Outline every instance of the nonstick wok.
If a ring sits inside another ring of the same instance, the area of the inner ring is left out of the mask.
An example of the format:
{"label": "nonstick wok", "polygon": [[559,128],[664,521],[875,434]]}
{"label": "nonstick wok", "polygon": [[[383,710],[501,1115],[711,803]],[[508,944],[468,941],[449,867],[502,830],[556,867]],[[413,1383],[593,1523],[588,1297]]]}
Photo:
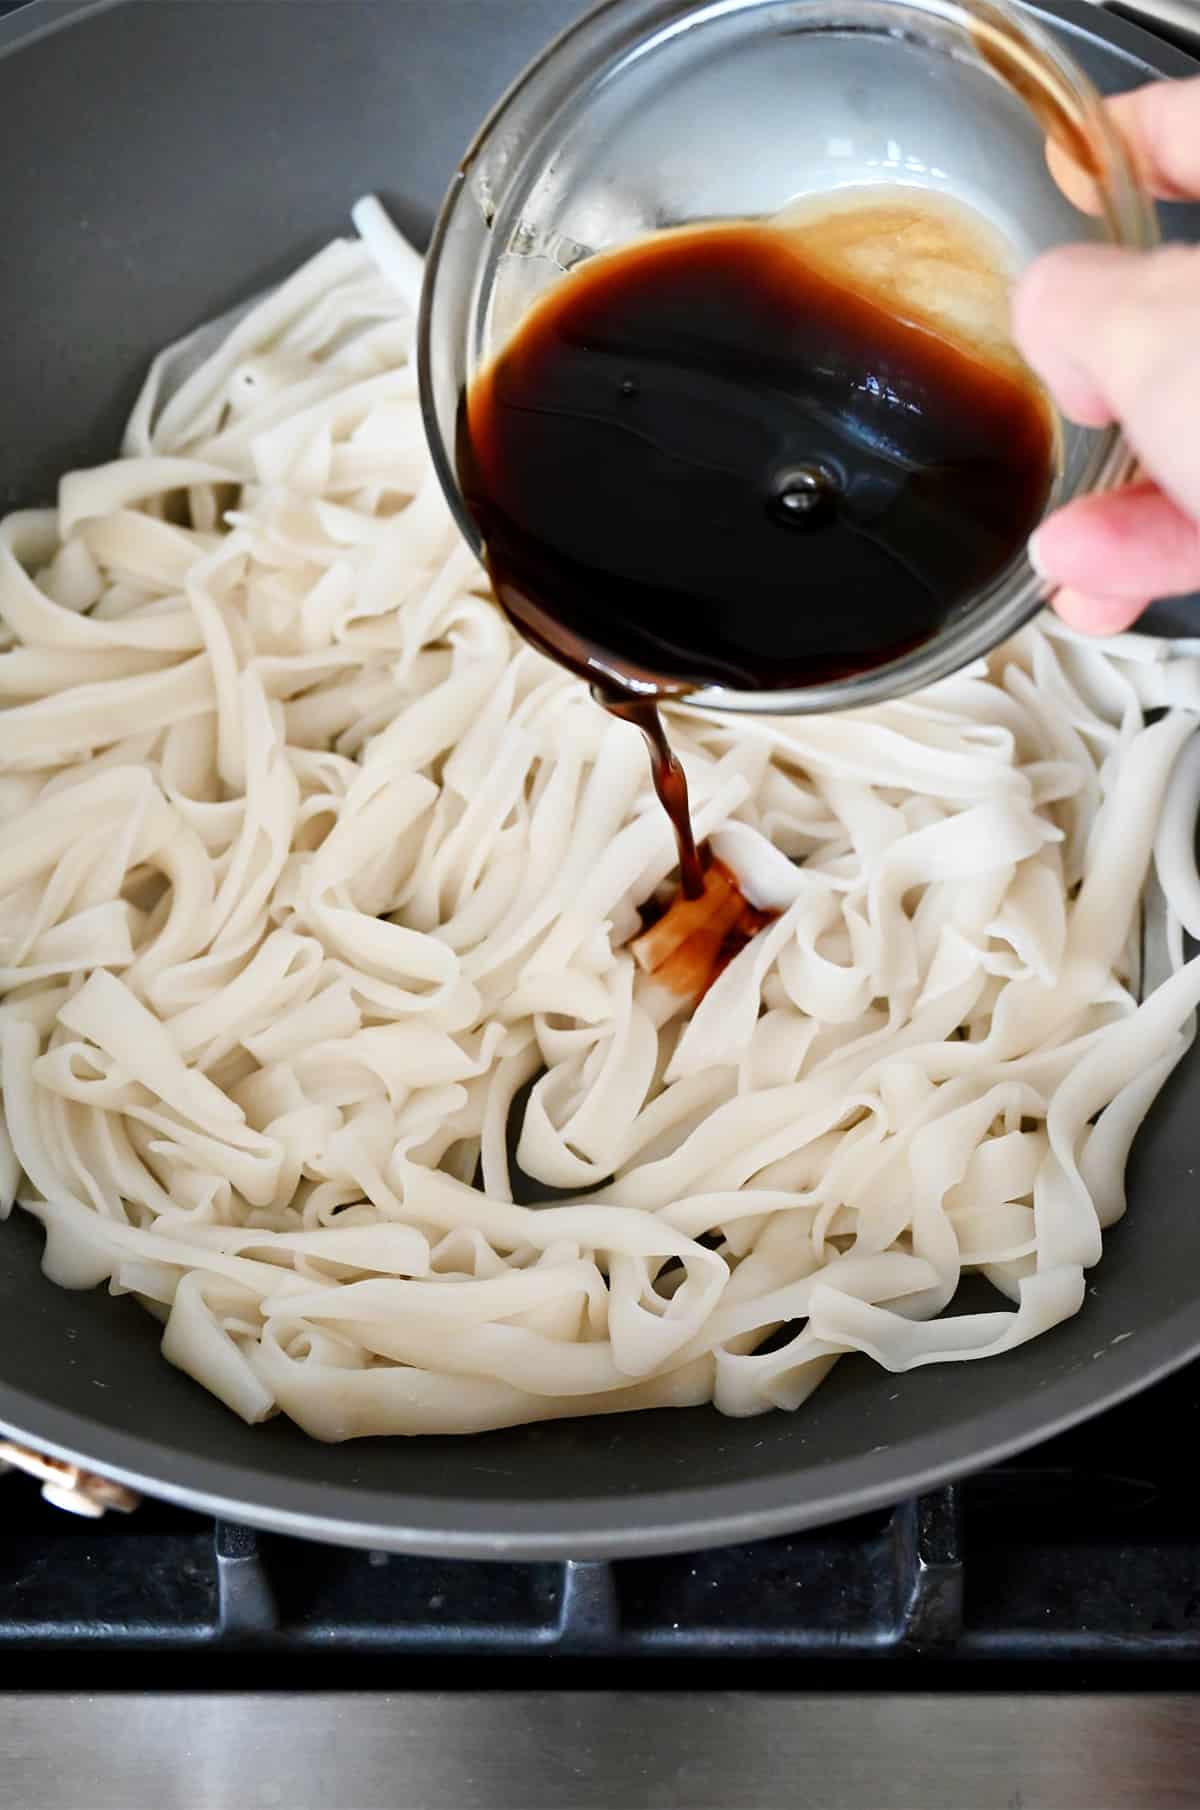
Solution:
{"label": "nonstick wok", "polygon": [[[39,1229],[20,1211],[0,1231],[0,1427],[41,1451],[77,1458],[142,1490],[260,1525],[347,1543],[466,1556],[583,1557],[699,1547],[792,1529],[866,1510],[1014,1452],[1116,1402],[1200,1352],[1200,1056],[1193,1051],[1156,1106],[1132,1155],[1128,1216],[1110,1235],[1080,1316],[1003,1358],[894,1376],[849,1357],[802,1411],[731,1422],[709,1408],[557,1423],[476,1437],[315,1444],[282,1418],[252,1430],[158,1356],[159,1326],[130,1300],[57,1290],[39,1275]],[[422,243],[445,185],[482,114],[531,55],[579,11],[578,0],[159,0],[34,0],[0,21],[0,269],[0,507],[48,501],[63,469],[110,456],[150,352],[270,284],[347,223],[351,201],[375,189]],[[1060,33],[1103,90],[1193,71],[1185,56],[1095,7],[1064,0],[1032,9]],[[1200,239],[1200,210],[1175,209],[1164,225],[1172,235]]]}

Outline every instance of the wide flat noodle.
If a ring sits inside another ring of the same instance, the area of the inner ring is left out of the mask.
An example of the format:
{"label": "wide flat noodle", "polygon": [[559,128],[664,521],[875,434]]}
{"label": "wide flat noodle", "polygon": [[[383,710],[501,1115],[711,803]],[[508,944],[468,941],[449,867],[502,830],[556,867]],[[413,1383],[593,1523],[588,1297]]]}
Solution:
{"label": "wide flat noodle", "polygon": [[[670,892],[675,851],[636,735],[511,633],[449,516],[423,443],[413,357],[421,262],[370,197],[353,214],[362,240],[331,245],[256,306],[160,355],[133,412],[120,460],[63,478],[57,506],[0,523],[0,989],[0,1217],[17,1202],[42,1222],[52,1281],[134,1294],[164,1321],[163,1353],[249,1422],[283,1411],[317,1438],[476,1431],[528,1421],[712,1401],[729,1415],[799,1407],[847,1352],[897,1370],[1009,1351],[1078,1311],[1106,1229],[1124,1212],[1123,1165],[1144,1114],[1190,1041],[1200,963],[1184,961],[1184,931],[1200,934],[1194,831],[1200,791],[1200,649],[1132,636],[1097,645],[1047,619],[931,692],[844,717],[736,719],[672,710],[698,828],[756,907],[777,914],[698,1002],[673,994],[632,955],[641,906]],[[946,1315],[965,1274],[994,1284],[994,1310]],[[1141,897],[1152,862],[1164,910],[1141,960]]]}

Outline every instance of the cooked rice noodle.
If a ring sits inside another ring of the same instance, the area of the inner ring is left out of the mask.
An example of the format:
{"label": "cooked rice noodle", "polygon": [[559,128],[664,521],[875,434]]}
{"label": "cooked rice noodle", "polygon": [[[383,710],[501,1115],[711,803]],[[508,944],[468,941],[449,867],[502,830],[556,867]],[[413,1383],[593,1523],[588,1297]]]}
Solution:
{"label": "cooked rice noodle", "polygon": [[[1,525],[0,973],[1,1191],[43,1222],[51,1280],[133,1294],[165,1320],[164,1354],[250,1422],[283,1411],[316,1437],[475,1431],[538,1419],[710,1401],[734,1416],[799,1405],[843,1354],[861,1352],[892,1371],[1008,1351],[1078,1311],[1106,1229],[1123,1213],[1122,1168],[1141,1119],[1190,1040],[1200,963],[1183,961],[1183,933],[1200,934],[1193,833],[1200,793],[1200,649],[1132,635],[1095,645],[1044,618],[994,655],[917,697],[840,717],[730,719],[671,709],[697,822],[752,901],[779,913],[691,1010],[633,958],[639,906],[671,881],[675,853],[637,735],[510,632],[448,514],[425,450],[412,360],[420,262],[370,199],[354,211],[362,240],[333,244],[218,336],[206,331],[155,360],[117,461],[63,479],[56,509],[18,513]],[[1141,974],[1141,899],[1152,864],[1163,909],[1157,972]],[[968,1273],[993,1284],[995,1310],[944,1315]],[[530,1204],[516,1204],[506,1128],[527,1088],[516,1156]]]}

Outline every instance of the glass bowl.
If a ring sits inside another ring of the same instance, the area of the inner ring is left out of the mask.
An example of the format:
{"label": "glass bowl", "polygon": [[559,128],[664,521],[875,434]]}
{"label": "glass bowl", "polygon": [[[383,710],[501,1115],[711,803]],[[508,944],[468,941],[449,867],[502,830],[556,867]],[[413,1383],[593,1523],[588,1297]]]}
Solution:
{"label": "glass bowl", "polygon": [[[1146,249],[1157,241],[1156,215],[1091,83],[1057,42],[1022,8],[993,0],[610,0],[555,40],[501,99],[462,158],[436,224],[426,269],[419,334],[422,405],[436,468],[462,531],[482,558],[483,540],[462,496],[455,465],[456,422],[465,392],[542,293],[587,259],[659,230],[706,221],[772,218],[812,197],[882,189],[927,190],[981,213],[1008,242],[1014,277],[1030,259],[1059,244],[1088,240]],[[767,692],[711,686],[687,693],[691,705],[728,711],[798,713],[861,705],[909,692],[965,665],[1017,630],[1041,606],[1047,592],[1023,550],[985,587],[963,598],[934,638],[884,665],[831,682]],[[1060,420],[1057,466],[1045,508],[1125,482],[1133,462],[1118,429],[1090,430]],[[1045,157],[1049,138],[1091,176],[1091,207],[1084,213],[1055,183]]]}

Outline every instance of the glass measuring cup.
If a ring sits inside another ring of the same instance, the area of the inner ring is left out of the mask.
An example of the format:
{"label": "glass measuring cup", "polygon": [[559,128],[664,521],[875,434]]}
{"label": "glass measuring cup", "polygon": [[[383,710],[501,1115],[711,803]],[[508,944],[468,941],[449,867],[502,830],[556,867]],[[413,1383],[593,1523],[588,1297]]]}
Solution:
{"label": "glass measuring cup", "polygon": [[[455,462],[456,424],[464,393],[541,295],[589,258],[666,228],[717,220],[767,220],[803,208],[808,197],[849,198],[916,190],[965,204],[996,229],[1011,251],[1013,272],[1055,244],[1084,240],[1148,248],[1158,237],[1154,212],[1090,82],[1031,14],[1003,0],[610,0],[552,43],[498,104],[466,153],[444,203],[430,248],[420,322],[422,401],[435,464],[463,532],[482,556],[483,540],[463,497]],[[1045,588],[1022,549],[988,583],[961,599],[933,638],[885,663],[834,681],[759,692],[714,685],[690,691],[686,701],[704,709],[801,713],[866,704],[910,691],[955,671],[1017,630],[1045,600]],[[1078,494],[1111,488],[1126,480],[1133,462],[1118,429],[1089,430],[1061,420],[1047,511]],[[1044,155],[1050,138],[1090,176],[1093,211],[1083,212],[1053,181]]]}

